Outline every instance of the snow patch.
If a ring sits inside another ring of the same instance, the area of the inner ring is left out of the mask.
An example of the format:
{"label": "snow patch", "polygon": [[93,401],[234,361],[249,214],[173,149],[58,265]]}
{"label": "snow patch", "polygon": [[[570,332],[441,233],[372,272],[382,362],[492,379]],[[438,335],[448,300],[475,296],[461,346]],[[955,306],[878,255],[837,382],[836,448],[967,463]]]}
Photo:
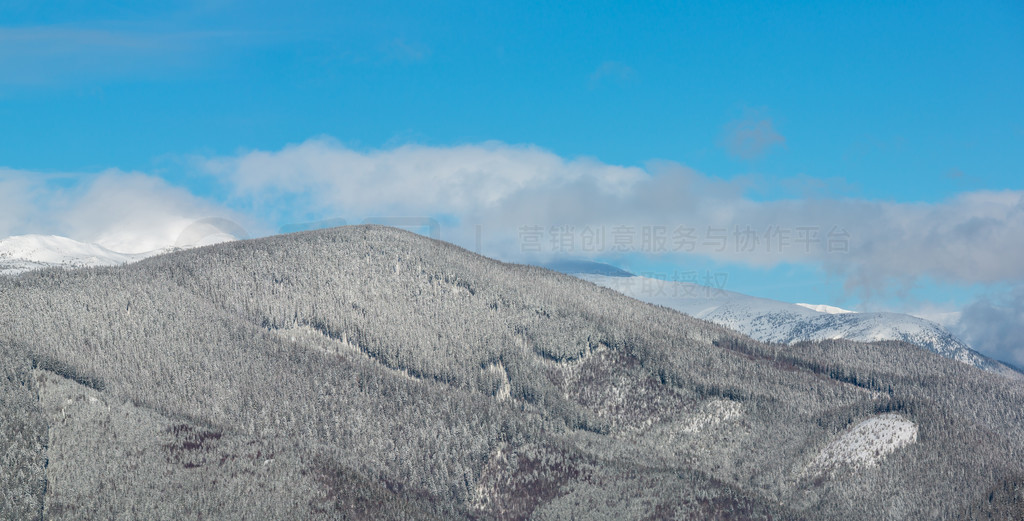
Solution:
{"label": "snow patch", "polygon": [[511,386],[507,371],[501,362],[489,364],[485,370],[485,371],[495,375],[499,378],[499,386],[495,394],[495,398],[500,402],[509,400],[511,396]]}
{"label": "snow patch", "polygon": [[355,342],[349,339],[347,333],[342,333],[340,339],[328,335],[316,328],[306,325],[297,325],[286,328],[268,328],[273,332],[285,339],[294,343],[298,343],[334,355],[351,354],[380,365],[388,370],[411,380],[420,380],[420,378],[410,373],[407,369],[391,367],[383,363]]}
{"label": "snow patch", "polygon": [[881,460],[898,449],[917,441],[918,429],[915,423],[898,414],[883,414],[862,421],[827,445],[805,469],[804,476],[818,476],[843,466],[854,468],[877,467]]}
{"label": "snow patch", "polygon": [[739,417],[741,413],[742,407],[740,403],[734,401],[722,399],[716,399],[705,403],[700,410],[683,421],[682,431],[694,433],[702,431],[707,428],[728,420]]}

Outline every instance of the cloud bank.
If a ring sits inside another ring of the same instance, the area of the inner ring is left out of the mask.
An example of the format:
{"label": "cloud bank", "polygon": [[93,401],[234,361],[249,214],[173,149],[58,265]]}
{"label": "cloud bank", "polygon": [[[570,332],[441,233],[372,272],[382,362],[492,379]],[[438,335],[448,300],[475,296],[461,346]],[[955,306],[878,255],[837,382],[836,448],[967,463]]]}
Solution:
{"label": "cloud bank", "polygon": [[983,298],[963,309],[959,323],[952,329],[971,345],[983,350],[988,355],[998,359],[1007,361],[1024,369],[1024,287],[1019,286],[999,296]]}
{"label": "cloud bank", "polygon": [[[483,231],[483,252],[510,259],[530,252],[598,257],[617,251],[654,254],[699,254],[718,260],[768,267],[784,262],[815,263],[846,277],[851,288],[879,289],[896,281],[903,283],[927,276],[943,281],[971,284],[1024,279],[1024,192],[969,192],[938,203],[907,203],[833,198],[757,201],[745,196],[748,184],[711,177],[675,162],[653,161],[641,167],[610,165],[590,158],[566,159],[538,147],[490,143],[444,147],[408,145],[386,150],[357,151],[329,139],[316,139],[274,151],[251,151],[232,156],[203,159],[199,167],[231,187],[234,200],[251,206],[256,214],[273,214],[278,219],[346,218],[351,223],[378,216],[430,216],[445,219],[444,239],[472,247],[477,224]],[[595,241],[603,233],[603,245]]]}
{"label": "cloud bank", "polygon": [[0,237],[28,234],[60,235],[84,242],[99,244],[114,251],[125,253],[142,253],[172,246],[181,240],[181,235],[199,220],[216,216],[242,221],[242,217],[214,203],[200,198],[181,188],[172,186],[161,178],[136,172],[110,170],[95,174],[45,174],[0,168],[0,227]]}
{"label": "cloud bank", "polygon": [[809,198],[758,201],[745,195],[752,186],[746,181],[716,179],[675,162],[653,161],[642,166],[610,165],[591,158],[566,159],[542,148],[493,142],[446,147],[407,145],[391,149],[359,151],[322,137],[274,151],[253,150],[234,155],[196,159],[195,168],[224,184],[226,199],[209,201],[153,175],[112,170],[86,176],[0,170],[0,237],[22,233],[52,233],[101,244],[117,251],[138,252],[174,244],[184,229],[199,218],[219,217],[270,230],[291,223],[341,218],[351,223],[382,217],[430,217],[442,223],[442,238],[473,249],[479,233],[483,253],[507,259],[563,255],[598,258],[630,253],[682,257],[695,255],[757,267],[770,267],[782,263],[812,263],[846,278],[851,289],[880,290],[887,285],[912,283],[920,277],[960,284],[1020,283],[1024,277],[1024,191],[971,191],[938,203],[904,203],[853,199]]}

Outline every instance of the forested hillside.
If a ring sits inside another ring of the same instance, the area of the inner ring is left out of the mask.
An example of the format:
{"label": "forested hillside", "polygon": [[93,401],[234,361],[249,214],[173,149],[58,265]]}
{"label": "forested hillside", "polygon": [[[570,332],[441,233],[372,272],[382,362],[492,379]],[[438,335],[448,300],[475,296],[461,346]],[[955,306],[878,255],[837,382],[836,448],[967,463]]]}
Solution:
{"label": "forested hillside", "polygon": [[505,264],[392,227],[358,226],[242,241],[167,254],[122,267],[38,271],[0,280],[0,519],[48,519],[457,519],[1021,519],[1024,478],[1024,384],[931,354],[909,344],[832,341],[786,345],[767,344],[669,309],[642,303],[574,277],[534,267]]}

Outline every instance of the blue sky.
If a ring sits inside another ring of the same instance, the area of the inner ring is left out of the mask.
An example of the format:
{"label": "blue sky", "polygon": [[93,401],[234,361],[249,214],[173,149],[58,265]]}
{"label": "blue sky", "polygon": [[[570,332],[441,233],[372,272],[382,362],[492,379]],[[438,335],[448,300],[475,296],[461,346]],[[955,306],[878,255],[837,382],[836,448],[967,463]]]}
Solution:
{"label": "blue sky", "polygon": [[739,250],[734,244],[691,252],[560,252],[616,262],[637,271],[669,275],[679,269],[726,273],[728,289],[792,301],[826,302],[861,309],[948,312],[986,304],[1023,324],[1024,234],[1024,5],[1019,2],[807,2],[649,3],[453,2],[170,2],[35,2],[16,0],[0,7],[0,205],[0,234],[55,233],[127,249],[158,246],[191,219],[218,216],[234,219],[258,236],[293,222],[395,215],[436,217],[448,239],[472,248],[474,225],[483,223],[483,254],[523,259],[520,228],[526,225],[586,227],[644,226],[691,227],[704,236],[712,228],[813,228],[822,235],[836,226],[849,233],[852,252]]}

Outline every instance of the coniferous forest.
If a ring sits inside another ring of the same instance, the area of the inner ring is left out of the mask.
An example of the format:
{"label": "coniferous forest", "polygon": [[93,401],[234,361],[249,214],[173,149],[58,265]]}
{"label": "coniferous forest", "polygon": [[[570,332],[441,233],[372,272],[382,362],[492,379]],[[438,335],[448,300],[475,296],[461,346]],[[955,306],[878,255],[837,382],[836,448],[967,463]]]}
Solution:
{"label": "coniferous forest", "polygon": [[[306,232],[181,251],[114,268],[51,269],[0,279],[0,519],[1024,519],[1024,381],[988,373],[902,343],[815,342],[789,346],[763,343],[668,309],[642,303],[578,279],[539,268],[502,263],[410,232],[375,225]],[[898,425],[903,431],[869,428],[874,425]]]}

